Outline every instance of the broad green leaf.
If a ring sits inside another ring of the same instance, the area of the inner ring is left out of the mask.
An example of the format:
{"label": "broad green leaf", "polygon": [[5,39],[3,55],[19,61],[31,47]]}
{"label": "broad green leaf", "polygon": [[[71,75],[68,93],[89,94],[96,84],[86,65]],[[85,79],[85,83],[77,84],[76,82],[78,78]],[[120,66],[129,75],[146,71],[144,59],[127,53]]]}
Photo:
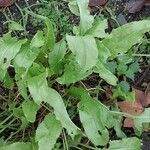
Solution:
{"label": "broad green leaf", "polygon": [[82,69],[76,61],[72,60],[69,64],[66,64],[64,72],[64,74],[59,78],[56,80],[61,84],[69,84],[74,83],[81,80],[85,78],[93,72],[91,70],[86,72]]}
{"label": "broad green leaf", "polygon": [[25,43],[21,50],[16,56],[14,60],[14,66],[17,68],[22,68],[22,67],[27,69],[32,65],[34,61],[37,57],[39,53],[39,49],[36,48],[32,49],[31,50],[30,46],[28,41],[26,44]]}
{"label": "broad green leaf", "polygon": [[134,137],[132,138],[126,138],[121,140],[111,141],[110,142],[110,148],[109,146],[108,150],[141,150],[141,142],[138,138]]}
{"label": "broad green leaf", "polygon": [[6,34],[6,35],[3,36],[5,37],[0,38],[0,79],[2,80],[4,77],[7,71],[7,69],[9,66],[12,60],[17,54],[20,50],[21,46],[27,41],[25,40],[18,40],[15,38],[11,37],[11,35],[10,34]]}
{"label": "broad green leaf", "polygon": [[137,73],[139,71],[140,67],[138,62],[136,62],[132,63],[129,67],[130,68],[126,71],[125,75],[129,78],[133,80],[134,80],[135,73]]}
{"label": "broad green leaf", "polygon": [[106,69],[107,67],[109,71],[110,70],[112,73],[116,73],[117,63],[116,61],[111,61],[106,63]]}
{"label": "broad green leaf", "polygon": [[52,49],[53,49],[53,48],[55,44],[55,36],[53,26],[51,22],[48,18],[45,19],[45,23],[47,27],[47,28],[45,32],[45,36],[46,34],[45,39],[44,48],[45,50]]}
{"label": "broad green leaf", "polygon": [[116,88],[113,94],[114,98],[119,97],[123,99],[123,100],[127,100],[131,102],[132,100],[132,102],[135,101],[135,92],[134,91],[130,92],[130,87],[129,83],[125,81],[121,81],[117,86],[117,90]]}
{"label": "broad green leaf", "polygon": [[94,38],[93,38],[89,36],[71,36],[67,35],[66,38],[70,49],[76,57],[76,60],[84,71],[86,71],[90,69],[94,66],[96,65],[98,56],[98,51],[96,43]]}
{"label": "broad green leaf", "polygon": [[13,31],[17,30],[15,31],[23,31],[24,30],[23,26],[16,22],[12,21],[10,21],[9,24],[9,30]]}
{"label": "broad green leaf", "polygon": [[108,83],[115,86],[116,85],[118,80],[116,76],[113,74],[107,69],[105,67],[100,61],[98,61],[95,68],[94,67],[94,72],[99,73],[99,76],[103,79]]}
{"label": "broad green leaf", "polygon": [[50,115],[47,115],[44,119],[44,121],[40,124],[39,125],[36,131],[36,141],[38,141],[39,149],[37,150],[52,150],[52,148],[53,148],[55,144],[57,139],[61,133],[62,129],[61,123],[57,120],[56,120],[54,116],[49,114]]}
{"label": "broad green leaf", "polygon": [[43,35],[43,31],[38,31],[35,35],[31,41],[30,46],[32,48],[36,47],[37,48],[38,48],[44,45],[45,40]]}
{"label": "broad green leaf", "polygon": [[113,30],[111,34],[108,36],[102,41],[103,43],[111,53],[113,57],[115,57],[119,54],[121,53],[125,53],[134,45],[140,42],[143,37],[144,33],[150,31],[150,20],[141,20],[143,21],[138,21],[129,23],[118,28]]}
{"label": "broad green leaf", "polygon": [[58,92],[57,91],[53,89],[48,87],[46,77],[47,77],[47,73],[43,73],[38,76],[33,77],[29,79],[28,80],[28,84],[29,90],[32,96],[34,101],[38,104],[39,104],[43,101],[46,102],[54,108],[54,113],[56,117],[61,123],[63,127],[67,129],[68,133],[71,137],[74,137],[77,133],[79,129],[78,128],[71,120],[69,117],[62,99]]}
{"label": "broad green leaf", "polygon": [[77,1],[75,0],[68,3],[68,5],[70,10],[74,15],[79,16],[80,16],[79,8],[77,4]]}
{"label": "broad green leaf", "polygon": [[51,68],[56,72],[58,71],[61,66],[61,62],[65,55],[66,51],[66,42],[63,40],[55,44],[54,49],[49,53],[49,57],[48,60]]}
{"label": "broad green leaf", "polygon": [[142,132],[144,128],[143,125],[145,123],[150,123],[150,108],[146,108],[144,112],[143,113],[139,115],[134,117],[134,123],[135,127],[138,131]]}
{"label": "broad green leaf", "polygon": [[97,40],[96,43],[97,41],[98,52],[98,56],[99,60],[105,63],[106,63],[108,58],[112,55],[111,54],[109,50],[109,48],[108,50],[106,46],[105,48],[105,46],[102,42],[102,41]]}
{"label": "broad green leaf", "polygon": [[86,134],[89,139],[93,144],[98,145],[105,145],[108,143],[109,139],[109,133],[106,127],[111,128],[113,125],[112,119],[108,109],[102,104],[96,100],[92,98],[88,95],[83,93],[81,99],[78,106],[79,108],[79,113],[80,119],[84,128]]}
{"label": "broad green leaf", "polygon": [[108,28],[108,24],[107,19],[103,20],[99,18],[98,18],[96,19],[95,20],[95,21],[92,27],[92,28],[89,29],[86,33],[86,35],[90,35],[94,37],[101,38],[105,38],[108,34],[104,31]]}
{"label": "broad green leaf", "polygon": [[77,0],[78,8],[79,6],[80,16],[80,35],[84,35],[85,34],[87,30],[91,28],[94,21],[94,18],[91,14],[90,16],[89,6],[88,8],[89,0]]}
{"label": "broad green leaf", "polygon": [[[122,138],[126,138],[127,136],[126,135],[122,130],[122,123],[124,118],[122,117],[124,116],[119,115],[115,115],[113,116],[114,120],[113,123],[114,125],[114,129],[116,133],[117,137]],[[121,110],[117,107],[119,106],[114,105],[116,106],[111,106],[111,112],[113,115],[113,112],[118,112]]]}
{"label": "broad green leaf", "polygon": [[37,110],[38,112],[39,107],[35,102],[28,100],[27,100],[23,102],[22,107],[24,114],[26,118],[29,122],[34,122],[36,118]]}
{"label": "broad green leaf", "polygon": [[121,81],[118,85],[121,89],[123,92],[129,92],[130,88],[130,87],[129,83],[125,81]]}
{"label": "broad green leaf", "polygon": [[0,147],[0,150],[33,150],[31,144],[32,143],[28,143],[18,142],[16,143],[15,143],[2,147]]}

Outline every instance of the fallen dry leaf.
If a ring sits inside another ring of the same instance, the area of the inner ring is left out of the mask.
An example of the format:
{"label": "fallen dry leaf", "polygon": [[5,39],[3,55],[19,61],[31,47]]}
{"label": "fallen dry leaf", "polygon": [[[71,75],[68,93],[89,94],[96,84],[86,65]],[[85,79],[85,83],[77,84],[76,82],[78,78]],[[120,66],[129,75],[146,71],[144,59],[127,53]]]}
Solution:
{"label": "fallen dry leaf", "polygon": [[[121,111],[132,115],[136,115],[135,116],[140,114],[144,111],[144,107],[148,107],[150,104],[150,93],[147,93],[147,94],[142,91],[136,89],[132,89],[135,91],[135,101],[133,102],[126,101],[118,102],[118,106],[119,106]],[[133,121],[131,119],[127,118],[124,121],[124,127],[133,127],[134,125]]]}
{"label": "fallen dry leaf", "polygon": [[150,4],[150,0],[130,0],[127,5],[127,9],[129,13],[135,13],[139,11],[144,7],[142,6],[149,5]]}
{"label": "fallen dry leaf", "polygon": [[[118,102],[118,104],[120,108],[121,112],[127,113],[132,115],[136,115],[135,116],[140,114],[144,111],[144,107],[142,105],[140,101],[130,102],[126,101],[122,101],[124,102]],[[126,118],[124,122],[124,127],[133,127],[133,123],[132,119]]]}
{"label": "fallen dry leaf", "polygon": [[90,0],[89,2],[89,6],[94,7],[98,6],[102,6],[106,4],[108,0]]}
{"label": "fallen dry leaf", "polygon": [[14,4],[16,0],[0,0],[0,7],[7,7],[13,4],[13,2]]}
{"label": "fallen dry leaf", "polygon": [[145,93],[142,91],[135,89],[134,88],[136,98],[136,102],[137,100],[140,101],[143,107],[148,107],[150,104],[150,91],[149,93]]}

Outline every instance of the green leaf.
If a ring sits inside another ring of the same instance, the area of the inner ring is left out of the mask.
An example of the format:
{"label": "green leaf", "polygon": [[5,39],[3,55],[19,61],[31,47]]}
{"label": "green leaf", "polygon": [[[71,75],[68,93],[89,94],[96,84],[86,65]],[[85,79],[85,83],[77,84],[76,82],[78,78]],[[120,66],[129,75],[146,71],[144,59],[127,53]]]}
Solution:
{"label": "green leaf", "polygon": [[98,51],[96,43],[94,38],[87,36],[71,36],[67,35],[66,38],[70,49],[76,57],[76,60],[84,71],[86,71],[90,69],[94,66],[95,66],[97,61],[98,55]]}
{"label": "green leaf", "polygon": [[9,24],[9,30],[14,31],[23,31],[24,30],[23,26],[16,22],[12,21],[10,21]]}
{"label": "green leaf", "polygon": [[85,34],[87,30],[91,28],[94,21],[94,18],[91,14],[90,16],[89,6],[88,8],[89,0],[77,0],[78,8],[79,6],[80,16],[80,35],[84,35]]}
{"label": "green leaf", "polygon": [[107,69],[108,67],[108,71],[109,69],[112,73],[116,73],[117,63],[114,61],[109,61],[111,62],[107,62],[106,67]]}
{"label": "green leaf", "polygon": [[121,81],[118,85],[121,89],[123,92],[129,92],[130,88],[130,87],[129,83],[125,81]]}
{"label": "green leaf", "polygon": [[96,18],[94,23],[92,27],[92,28],[89,29],[86,33],[86,35],[90,35],[94,37],[101,38],[105,38],[108,34],[104,31],[108,28],[108,24],[107,19],[101,20],[103,19],[97,18]]}
{"label": "green leaf", "polygon": [[26,118],[29,122],[35,122],[37,112],[39,108],[39,107],[35,102],[28,100],[27,100],[22,103],[22,107],[24,114]]}
{"label": "green leaf", "polygon": [[150,108],[146,108],[144,112],[143,113],[139,115],[134,117],[134,124],[136,129],[141,132],[142,132],[144,128],[143,124],[144,126],[144,123],[150,123]]}
{"label": "green leaf", "polygon": [[56,72],[58,71],[61,66],[61,62],[65,55],[66,51],[66,42],[63,40],[55,44],[54,49],[49,53],[49,57],[48,60],[51,68]]}
{"label": "green leaf", "polygon": [[108,150],[141,150],[141,142],[138,138],[134,137],[132,138],[126,138],[121,140],[111,141],[110,142],[110,148],[109,146]]}
{"label": "green leaf", "polygon": [[44,45],[45,40],[43,35],[43,31],[38,31],[35,35],[31,41],[30,46],[31,48],[35,48],[33,47],[38,48]]}
{"label": "green leaf", "polygon": [[68,5],[70,10],[74,15],[79,16],[80,16],[79,8],[77,4],[77,1],[75,0],[68,3]]}
{"label": "green leaf", "polygon": [[39,53],[39,49],[36,48],[32,49],[30,47],[29,42],[25,43],[27,44],[24,44],[22,48],[21,49],[21,50],[16,56],[14,60],[14,64],[15,68],[22,68],[22,67],[27,69],[32,65],[34,61],[37,57]]}
{"label": "green leaf", "polygon": [[14,143],[3,147],[0,147],[0,150],[33,150],[32,147],[31,143],[30,143],[16,142],[18,143]]}
{"label": "green leaf", "polygon": [[62,128],[61,123],[57,120],[56,120],[54,116],[49,114],[45,117],[43,122],[39,125],[36,131],[36,141],[38,141],[39,149],[37,150],[51,150],[54,146],[56,142],[56,141],[60,134],[62,130]]}
{"label": "green leaf", "polygon": [[109,139],[109,133],[107,129],[107,128],[111,128],[113,125],[113,120],[111,114],[110,114],[108,109],[103,104],[92,98],[87,94],[83,93],[81,97],[81,101],[79,103],[78,108],[79,106],[79,111],[80,119],[84,128],[86,134],[93,144],[98,145],[105,145],[108,143]]}
{"label": "green leaf", "polygon": [[130,101],[131,102],[135,101],[135,92],[134,91],[130,92],[129,90],[130,88],[127,82],[123,81],[122,82],[118,84],[116,89],[114,91],[112,99],[113,98],[114,99],[118,97],[124,100]]}
{"label": "green leaf", "polygon": [[122,62],[121,64],[120,62],[117,68],[118,74],[121,75],[126,74],[127,68],[128,68],[127,65]]}
{"label": "green leaf", "polygon": [[97,43],[98,51],[98,56],[99,60],[105,63],[107,62],[107,60],[111,55],[110,50],[109,52],[109,48],[108,50],[106,46],[105,48],[105,46],[102,42],[102,41],[97,40],[96,43]]}
{"label": "green leaf", "polygon": [[140,67],[138,63],[139,62],[135,62],[133,63],[128,67],[130,68],[126,71],[125,75],[129,78],[133,80],[134,79],[135,73],[137,73],[139,71]]}
{"label": "green leaf", "polygon": [[7,71],[7,69],[9,66],[12,60],[17,54],[20,50],[21,46],[27,41],[25,40],[18,40],[15,38],[11,37],[11,35],[10,34],[6,34],[6,35],[3,36],[5,37],[0,38],[0,80],[2,80],[4,78]]}
{"label": "green leaf", "polygon": [[68,63],[70,64],[66,64],[65,68],[64,73],[61,77],[57,79],[57,83],[58,82],[61,84],[69,84],[74,83],[81,80],[85,78],[93,72],[91,70],[86,72],[82,69],[76,61],[72,60],[72,61]]}
{"label": "green leaf", "polygon": [[62,99],[58,92],[53,89],[48,87],[46,77],[47,77],[47,73],[43,73],[38,76],[33,77],[29,79],[28,80],[28,84],[29,90],[32,96],[34,101],[38,104],[39,104],[43,101],[46,102],[54,108],[54,113],[56,117],[61,123],[63,127],[67,129],[68,133],[71,137],[74,137],[77,133],[79,129],[78,128],[71,120],[69,117]]}
{"label": "green leaf", "polygon": [[95,69],[94,67],[94,72],[99,73],[99,76],[103,79],[108,83],[115,86],[116,85],[118,80],[116,76],[113,74],[107,69],[105,67],[99,60],[98,63],[97,62]]}
{"label": "green leaf", "polygon": [[45,23],[47,27],[47,28],[45,32],[45,36],[46,34],[45,39],[44,48],[45,50],[52,49],[53,49],[53,48],[55,44],[55,36],[53,26],[51,22],[48,18],[45,19]]}
{"label": "green leaf", "polygon": [[127,52],[132,46],[140,42],[142,38],[144,33],[150,31],[150,21],[148,20],[141,20],[143,21],[138,21],[129,23],[118,28],[113,30],[111,34],[108,36],[102,41],[103,43],[111,53],[113,57],[116,57],[118,54]]}

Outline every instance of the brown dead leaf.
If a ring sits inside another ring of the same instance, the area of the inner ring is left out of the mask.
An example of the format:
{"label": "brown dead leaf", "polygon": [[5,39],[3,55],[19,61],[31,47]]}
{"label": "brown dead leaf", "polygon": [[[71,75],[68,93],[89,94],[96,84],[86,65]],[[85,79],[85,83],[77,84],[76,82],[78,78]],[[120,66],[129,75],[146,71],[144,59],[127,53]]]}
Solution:
{"label": "brown dead leaf", "polygon": [[7,7],[13,4],[13,2],[14,4],[16,0],[0,0],[0,7]]}
{"label": "brown dead leaf", "polygon": [[136,100],[140,101],[143,107],[148,107],[150,104],[150,91],[149,93],[145,93],[142,91],[135,89],[134,88],[136,99]]}
{"label": "brown dead leaf", "polygon": [[129,13],[135,13],[139,11],[144,7],[142,6],[149,5],[150,5],[150,0],[130,0],[127,5],[127,9]]}
{"label": "brown dead leaf", "polygon": [[150,105],[150,92],[146,94],[145,93],[145,97],[143,103],[144,106],[147,107]]}
{"label": "brown dead leaf", "polygon": [[[137,100],[133,102],[126,101],[120,102],[118,102],[118,104],[120,108],[121,112],[127,113],[132,115],[136,115],[134,116],[141,114],[144,110],[144,108],[139,100]],[[133,121],[131,119],[127,118],[126,118],[124,122],[124,127],[133,127]]]}
{"label": "brown dead leaf", "polygon": [[[135,93],[135,101],[133,102],[126,101],[120,102],[118,102],[119,108],[120,106],[120,110],[125,113],[132,114],[130,115],[135,115],[135,116],[140,114],[144,111],[144,107],[148,107],[150,104],[150,91],[149,93],[145,93],[142,91],[135,89],[133,89]],[[127,118],[124,121],[124,127],[133,127],[134,125],[133,121],[131,119]]]}
{"label": "brown dead leaf", "polygon": [[98,6],[102,6],[106,4],[108,0],[90,0],[89,5],[89,6],[94,7]]}
{"label": "brown dead leaf", "polygon": [[127,6],[127,9],[129,13],[135,13],[141,10],[146,3],[147,0],[133,0],[129,1],[129,2]]}

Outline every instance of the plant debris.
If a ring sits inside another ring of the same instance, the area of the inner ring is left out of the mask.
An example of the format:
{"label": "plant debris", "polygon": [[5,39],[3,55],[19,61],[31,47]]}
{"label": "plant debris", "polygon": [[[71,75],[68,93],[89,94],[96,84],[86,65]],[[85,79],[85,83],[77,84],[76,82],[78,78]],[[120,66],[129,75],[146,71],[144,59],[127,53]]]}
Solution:
{"label": "plant debris", "polygon": [[14,4],[16,0],[0,0],[0,7],[6,7],[10,6]]}
{"label": "plant debris", "polygon": [[89,5],[89,6],[94,7],[98,6],[102,6],[106,4],[108,0],[90,0]]}
{"label": "plant debris", "polygon": [[[135,89],[134,88],[135,96],[135,101],[133,102],[129,102],[128,100],[120,102],[118,102],[118,104],[120,108],[121,111],[125,113],[127,113],[131,115],[136,115],[134,116],[141,114],[144,110],[146,106],[147,108],[150,104],[150,93],[145,93],[142,91]],[[127,117],[124,121],[124,127],[134,127],[134,124],[132,120],[128,118]]]}
{"label": "plant debris", "polygon": [[146,5],[150,5],[150,0],[130,0],[128,4],[127,5],[127,9],[129,13],[134,13],[138,12]]}

